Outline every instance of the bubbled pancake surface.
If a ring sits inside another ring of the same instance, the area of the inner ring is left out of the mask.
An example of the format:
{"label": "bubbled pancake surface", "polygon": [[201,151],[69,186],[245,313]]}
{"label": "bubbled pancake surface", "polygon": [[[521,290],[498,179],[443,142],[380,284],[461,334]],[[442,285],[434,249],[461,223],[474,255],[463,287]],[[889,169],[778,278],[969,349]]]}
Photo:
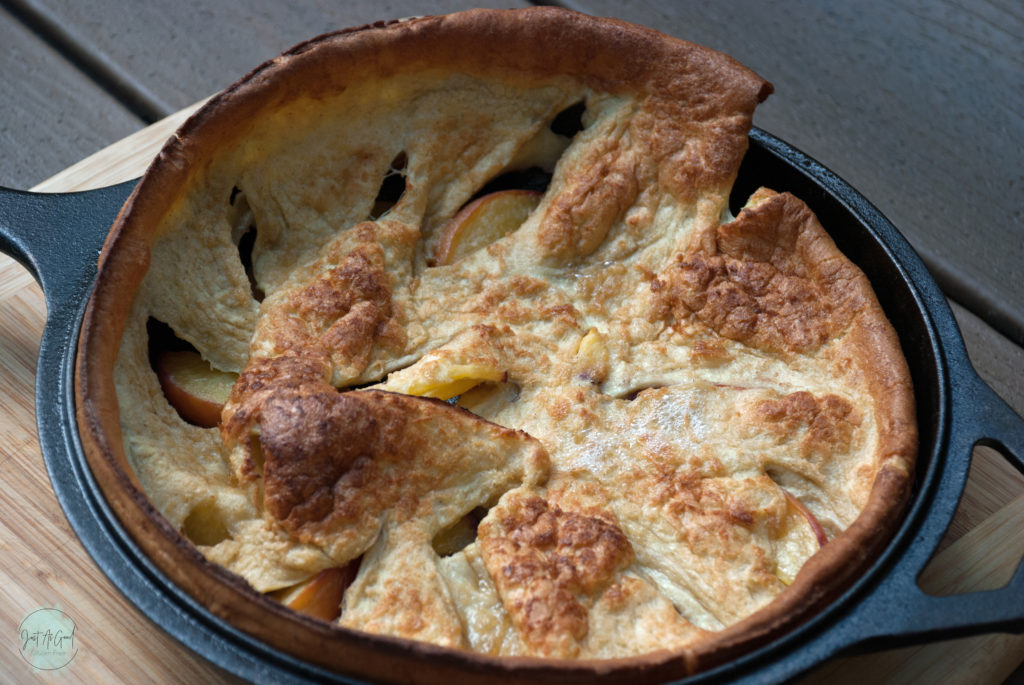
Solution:
{"label": "bubbled pancake surface", "polygon": [[[124,276],[101,279],[96,308],[121,311],[123,328],[113,369],[122,449],[142,490],[169,524],[192,538],[204,556],[265,593],[294,585],[329,567],[362,559],[339,622],[354,629],[501,656],[609,658],[696,647],[772,605],[792,608],[794,592],[816,592],[845,556],[857,567],[900,512],[916,450],[911,383],[897,341],[864,275],[842,255],[807,206],[791,195],[761,188],[734,218],[727,204],[755,107],[771,86],[726,56],[643,29],[551,9],[427,18],[334,35],[300,46],[214,99],[164,150],[119,221],[101,267]],[[189,426],[166,401],[149,363],[148,320],[165,322],[216,368],[240,374],[217,430]],[[540,203],[513,233],[448,265],[435,265],[443,226],[491,180],[531,166],[551,173]],[[486,509],[473,543],[441,555],[432,542],[471,512]],[[375,206],[384,178],[402,178],[403,193],[381,216]],[[250,273],[239,258],[238,235],[254,226]],[[560,134],[559,114],[582,110],[580,129]],[[801,582],[800,569],[822,547],[813,517],[829,540]],[[120,305],[114,289],[135,293]]]}

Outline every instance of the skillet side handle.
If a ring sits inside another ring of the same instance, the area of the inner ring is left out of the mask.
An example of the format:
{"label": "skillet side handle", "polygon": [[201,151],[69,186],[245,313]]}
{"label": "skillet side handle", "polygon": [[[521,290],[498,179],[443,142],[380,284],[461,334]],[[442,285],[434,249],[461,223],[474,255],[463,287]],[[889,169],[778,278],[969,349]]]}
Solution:
{"label": "skillet side handle", "polygon": [[23,229],[19,229],[21,214],[25,204],[25,198],[29,193],[0,186],[0,252],[13,258],[29,271],[38,282],[39,278],[38,270],[35,266],[30,245],[30,238]]}
{"label": "skillet side handle", "polygon": [[993,448],[1000,452],[1024,476],[1024,417],[1019,415],[980,378],[976,378],[980,397],[976,401],[980,409],[986,412],[984,419],[987,424],[985,435],[978,440],[978,444]]}
{"label": "skillet side handle", "polygon": [[[969,592],[945,596],[928,595],[918,587],[917,579],[931,559],[931,551],[924,540],[917,540],[922,547],[916,550],[912,547],[894,570],[853,614],[859,638],[851,641],[870,648],[888,649],[903,645],[995,632],[1024,633],[1024,559],[1018,561],[1016,570],[1010,581],[999,589]],[[949,453],[951,461],[963,460],[968,466],[973,446],[984,445],[996,449],[1024,475],[1024,420],[976,374],[965,358],[953,373],[953,426],[950,434]],[[955,477],[949,477],[940,487],[960,497]]]}
{"label": "skillet side handle", "polygon": [[42,286],[49,309],[75,295],[81,287],[81,281],[95,271],[98,256],[112,223],[137,182],[133,180],[116,185],[83,192],[48,194],[0,188],[0,251],[8,254],[24,266]]}

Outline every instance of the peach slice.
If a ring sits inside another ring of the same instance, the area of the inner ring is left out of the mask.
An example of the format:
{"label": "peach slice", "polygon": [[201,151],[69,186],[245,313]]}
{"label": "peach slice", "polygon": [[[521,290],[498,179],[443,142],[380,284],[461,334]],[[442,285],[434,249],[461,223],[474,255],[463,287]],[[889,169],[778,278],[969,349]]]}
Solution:
{"label": "peach slice", "polygon": [[807,507],[796,497],[784,488],[780,488],[783,492],[787,500],[808,522],[820,546],[824,546],[829,541],[826,532],[819,521]]}
{"label": "peach slice", "polygon": [[540,191],[512,189],[490,193],[468,203],[440,229],[440,238],[435,255],[435,264],[447,265],[498,240],[518,228],[538,205],[542,195]]}
{"label": "peach slice", "polygon": [[776,575],[787,586],[793,583],[805,561],[828,542],[827,534],[822,525],[809,509],[793,494],[780,486],[787,506],[786,525],[781,538],[777,540],[776,553]]}
{"label": "peach slice", "polygon": [[600,384],[606,379],[609,371],[609,351],[603,335],[596,328],[591,328],[580,341],[576,360],[578,367],[577,376],[585,380]]}
{"label": "peach slice", "polygon": [[482,363],[470,363],[468,364],[453,364],[432,370],[436,373],[415,380],[403,391],[407,394],[428,397],[445,400],[458,396],[483,382],[500,382],[507,379],[507,371]]}
{"label": "peach slice", "polygon": [[334,567],[323,570],[312,578],[291,588],[273,593],[274,597],[290,608],[305,614],[327,621],[335,621],[341,614],[341,605],[345,592],[354,580],[358,572],[360,562],[358,558],[342,567]]}
{"label": "peach slice", "polygon": [[197,352],[188,350],[168,350],[160,353],[156,360],[155,367],[161,387],[168,401],[183,419],[195,425],[206,428],[216,427],[219,423],[223,407],[237,378],[236,374],[215,370]]}

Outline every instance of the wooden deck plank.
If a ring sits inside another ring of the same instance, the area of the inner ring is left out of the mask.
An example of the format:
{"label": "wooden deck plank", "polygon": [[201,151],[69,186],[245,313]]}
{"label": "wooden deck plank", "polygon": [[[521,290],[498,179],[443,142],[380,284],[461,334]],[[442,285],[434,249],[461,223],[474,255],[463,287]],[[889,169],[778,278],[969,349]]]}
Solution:
{"label": "wooden deck plank", "polygon": [[367,24],[375,21],[431,13],[444,13],[480,6],[501,7],[526,6],[525,0],[434,0],[427,4],[413,0],[362,0],[340,3],[306,0],[284,3],[274,0],[257,0],[241,4],[224,0],[183,0],[173,3],[151,1],[134,3],[128,12],[118,0],[97,0],[85,4],[74,0],[15,0],[46,14],[74,35],[87,49],[100,55],[157,102],[164,103],[163,117],[225,88],[254,67],[302,41],[328,31]]}
{"label": "wooden deck plank", "polygon": [[7,12],[0,7],[0,62],[4,74],[0,81],[0,185],[26,189],[80,159],[142,127],[144,123],[93,83],[83,78],[81,73],[46,44],[26,29]]}
{"label": "wooden deck plank", "polygon": [[1024,58],[1020,45],[1024,20],[1018,4],[993,2],[890,2],[824,3],[807,0],[785,3],[644,2],[636,0],[565,0],[564,4],[587,12],[630,20],[728,53],[773,82],[777,92],[760,108],[754,122],[811,155],[859,189],[893,221],[923,255],[948,293],[1020,344],[1024,344],[1024,289],[1006,287],[1024,275],[1024,179],[1020,158],[1024,135]]}

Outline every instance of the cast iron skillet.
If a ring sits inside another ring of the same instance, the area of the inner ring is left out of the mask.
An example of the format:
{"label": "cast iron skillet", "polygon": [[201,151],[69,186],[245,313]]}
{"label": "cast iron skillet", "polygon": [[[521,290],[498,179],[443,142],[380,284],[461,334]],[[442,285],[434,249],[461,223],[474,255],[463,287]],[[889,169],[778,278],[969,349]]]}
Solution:
{"label": "cast iron skillet", "polygon": [[[866,273],[898,335],[914,381],[921,444],[914,491],[904,522],[877,561],[848,589],[814,618],[778,639],[735,660],[688,678],[687,683],[705,683],[727,678],[741,683],[789,680],[838,653],[998,631],[1024,632],[1024,562],[1003,589],[944,597],[926,596],[915,583],[951,521],[966,481],[973,445],[982,444],[996,448],[1024,473],[1024,422],[979,378],[969,362],[958,328],[944,297],[909,244],[883,216],[855,190],[824,167],[777,138],[755,128],[733,195],[744,199],[760,185],[794,193],[815,211],[841,250]],[[169,581],[141,552],[104,500],[86,462],[76,430],[73,385],[75,350],[80,324],[96,274],[96,258],[114,218],[133,187],[134,181],[93,191],[48,195],[0,189],[0,248],[25,265],[43,287],[49,314],[40,347],[36,394],[37,419],[41,448],[54,489],[75,532],[101,569],[144,614],[191,649],[229,671],[251,680],[283,682],[353,682],[257,642],[217,617]]]}

